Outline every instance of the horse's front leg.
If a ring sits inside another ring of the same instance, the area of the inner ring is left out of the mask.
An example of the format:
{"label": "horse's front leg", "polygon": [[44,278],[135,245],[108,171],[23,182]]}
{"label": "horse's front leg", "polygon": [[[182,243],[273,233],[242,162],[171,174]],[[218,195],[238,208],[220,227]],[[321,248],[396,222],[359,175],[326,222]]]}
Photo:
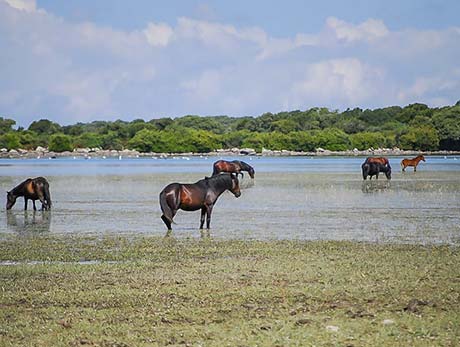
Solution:
{"label": "horse's front leg", "polygon": [[206,210],[207,216],[206,221],[207,229],[210,229],[211,215],[213,207],[212,203],[211,205],[206,206],[207,212]]}
{"label": "horse's front leg", "polygon": [[207,211],[206,207],[202,207],[201,212],[200,225],[200,229],[203,229],[204,222],[205,220],[205,216]]}
{"label": "horse's front leg", "polygon": [[28,200],[28,199],[24,197],[24,210],[27,210]]}
{"label": "horse's front leg", "polygon": [[414,172],[416,172],[416,169],[417,165],[414,165]]}
{"label": "horse's front leg", "polygon": [[35,200],[31,200],[33,201],[33,207],[34,211],[38,210],[36,208]]}

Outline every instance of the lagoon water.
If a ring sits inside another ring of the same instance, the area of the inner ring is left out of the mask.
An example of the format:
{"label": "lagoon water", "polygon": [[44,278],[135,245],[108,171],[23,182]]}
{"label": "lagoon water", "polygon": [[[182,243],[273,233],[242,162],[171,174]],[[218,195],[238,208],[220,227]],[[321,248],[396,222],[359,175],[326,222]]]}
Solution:
{"label": "lagoon water", "polygon": [[[378,181],[362,181],[360,165],[365,158],[359,157],[240,157],[256,168],[256,179],[252,182],[247,174],[242,181],[242,196],[238,199],[228,192],[222,195],[214,208],[211,225],[211,237],[223,239],[253,239],[348,240],[380,242],[460,245],[460,157],[428,156],[426,163],[421,162],[416,173],[410,168],[403,174],[399,167],[400,157],[390,157],[393,173],[392,181],[387,181],[383,174]],[[54,207],[51,212],[33,212],[30,200],[28,212],[23,211],[23,199],[19,198],[10,213],[5,211],[6,193],[0,197],[0,235],[15,235],[21,237],[38,233],[69,234],[132,234],[164,235],[166,230],[160,218],[158,195],[162,188],[170,182],[192,183],[211,173],[213,163],[219,157],[179,157],[168,159],[78,159],[66,158],[56,159],[0,160],[0,187],[5,192],[29,177],[44,176],[48,178]],[[180,212],[176,215],[173,236],[180,238],[198,238],[200,212]]]}

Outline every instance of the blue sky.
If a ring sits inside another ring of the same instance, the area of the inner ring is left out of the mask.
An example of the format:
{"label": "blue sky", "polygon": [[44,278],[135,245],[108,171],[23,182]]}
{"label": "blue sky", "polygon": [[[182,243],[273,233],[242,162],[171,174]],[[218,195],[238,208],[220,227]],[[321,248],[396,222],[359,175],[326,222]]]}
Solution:
{"label": "blue sky", "polygon": [[19,125],[27,126],[31,121],[45,117],[64,124],[97,120],[173,117],[189,114],[242,116],[321,106],[341,110],[351,107],[372,108],[421,102],[434,106],[450,105],[460,99],[460,1],[331,1],[241,1],[189,1],[54,0],[0,0],[0,51],[5,53],[0,55],[0,116],[14,118]]}

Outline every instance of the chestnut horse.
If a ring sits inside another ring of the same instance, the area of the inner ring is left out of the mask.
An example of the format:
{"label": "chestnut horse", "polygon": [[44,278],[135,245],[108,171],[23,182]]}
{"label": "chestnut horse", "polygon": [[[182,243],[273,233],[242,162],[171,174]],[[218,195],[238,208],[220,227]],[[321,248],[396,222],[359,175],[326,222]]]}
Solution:
{"label": "chestnut horse", "polygon": [[420,161],[426,162],[425,161],[425,159],[423,155],[418,155],[418,156],[412,159],[404,159],[401,161],[401,165],[402,171],[405,171],[406,167],[411,166],[415,167],[414,168],[414,172],[416,172],[416,168]]}
{"label": "chestnut horse", "polygon": [[244,174],[240,171],[247,171],[252,179],[254,178],[254,174],[255,172],[253,168],[248,164],[242,161],[236,160],[232,161],[218,160],[220,161],[216,161],[213,165],[213,171],[212,176],[214,176],[222,172],[234,173],[243,175]]}
{"label": "chestnut horse", "polygon": [[367,159],[366,157],[365,163],[379,163],[391,167],[389,163],[389,162],[388,158],[382,157],[368,157]]}
{"label": "chestnut horse", "polygon": [[16,201],[17,197],[23,196],[25,205],[24,206],[24,210],[27,210],[28,201],[30,198],[33,202],[33,209],[36,210],[35,200],[39,200],[42,204],[42,210],[46,210],[50,209],[52,204],[49,189],[49,185],[46,179],[42,177],[38,177],[32,179],[30,178],[24,181],[12,189],[11,191],[7,192],[7,200],[6,209],[9,210],[13,207]]}
{"label": "chestnut horse", "polygon": [[366,161],[362,164],[362,173],[364,181],[369,176],[370,181],[375,174],[377,180],[379,176],[379,172],[384,172],[388,180],[392,179],[391,178],[391,168],[389,165],[385,165],[381,163],[371,162],[370,163]]}
{"label": "chestnut horse", "polygon": [[213,207],[220,195],[227,190],[231,191],[237,199],[241,195],[238,178],[233,174],[225,173],[223,174],[214,176],[209,178],[207,177],[193,184],[172,183],[166,186],[161,192],[159,197],[162,214],[161,218],[167,227],[168,231],[172,231],[171,224],[175,215],[179,209],[187,211],[193,211],[201,209],[200,229],[203,228],[204,221],[206,215],[207,229],[210,228],[211,215]]}

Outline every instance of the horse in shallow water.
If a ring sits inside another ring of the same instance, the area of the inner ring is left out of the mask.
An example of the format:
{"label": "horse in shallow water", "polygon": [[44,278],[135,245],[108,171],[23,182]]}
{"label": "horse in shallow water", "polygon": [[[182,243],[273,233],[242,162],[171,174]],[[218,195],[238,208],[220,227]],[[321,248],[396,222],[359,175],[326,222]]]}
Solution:
{"label": "horse in shallow water", "polygon": [[391,167],[389,162],[388,158],[384,157],[368,157],[367,159],[366,157],[365,163],[379,163]]}
{"label": "horse in shallow water", "polygon": [[377,180],[380,172],[384,172],[386,176],[386,177],[389,181],[391,178],[391,168],[389,165],[385,165],[380,163],[370,163],[366,161],[362,165],[362,173],[364,181],[369,176],[370,181],[372,178],[372,176],[376,176]]}
{"label": "horse in shallow water", "polygon": [[27,210],[28,200],[32,200],[33,204],[33,209],[36,210],[35,200],[40,200],[42,206],[42,210],[49,210],[52,204],[49,189],[49,183],[45,178],[41,177],[37,177],[32,179],[30,178],[24,181],[12,189],[11,191],[7,192],[7,200],[6,209],[9,210],[13,207],[16,201],[17,197],[24,196],[24,210]]}
{"label": "horse in shallow water", "polygon": [[200,229],[203,228],[205,218],[206,216],[206,228],[210,228],[211,215],[213,207],[220,195],[227,190],[231,191],[237,199],[241,195],[238,178],[233,174],[225,173],[217,176],[207,177],[195,183],[191,184],[172,183],[166,186],[161,192],[159,197],[162,214],[161,218],[167,227],[168,231],[172,231],[171,224],[175,215],[179,209],[187,211],[195,211],[201,209]]}
{"label": "horse in shallow water", "polygon": [[253,180],[255,172],[253,167],[246,163],[242,161],[237,160],[231,161],[221,160],[217,160],[213,165],[213,170],[212,177],[222,172],[234,173],[243,175],[242,171],[247,171],[250,176]]}
{"label": "horse in shallow water", "polygon": [[417,157],[410,159],[404,159],[401,161],[401,165],[402,171],[405,171],[406,167],[411,166],[415,167],[414,168],[414,172],[416,172],[416,168],[420,161],[426,162],[425,161],[425,159],[423,155],[418,155]]}

